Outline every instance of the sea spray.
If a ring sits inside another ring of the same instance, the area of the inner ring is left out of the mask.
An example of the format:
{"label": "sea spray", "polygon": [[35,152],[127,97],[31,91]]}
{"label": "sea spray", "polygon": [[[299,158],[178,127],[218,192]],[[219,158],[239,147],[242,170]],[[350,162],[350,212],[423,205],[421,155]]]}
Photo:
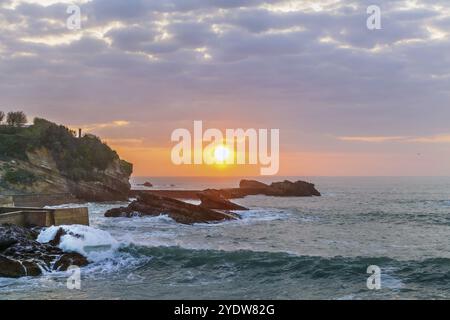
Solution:
{"label": "sea spray", "polygon": [[88,226],[78,225],[72,225],[68,226],[54,226],[47,228],[40,233],[36,241],[43,243],[47,243],[55,238],[57,232],[61,227],[65,232],[66,234],[62,236],[58,247],[66,252],[77,252],[87,257],[90,261],[94,262],[111,257],[120,246],[119,242],[112,237],[108,232]]}

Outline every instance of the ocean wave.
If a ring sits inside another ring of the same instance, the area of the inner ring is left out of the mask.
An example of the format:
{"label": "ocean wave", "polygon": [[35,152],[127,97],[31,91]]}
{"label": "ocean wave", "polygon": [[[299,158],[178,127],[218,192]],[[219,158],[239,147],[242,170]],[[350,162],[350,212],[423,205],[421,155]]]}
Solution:
{"label": "ocean wave", "polygon": [[368,278],[367,267],[371,265],[378,265],[381,269],[382,288],[393,291],[412,290],[425,286],[437,286],[445,292],[449,292],[450,276],[450,258],[435,258],[416,261],[401,261],[385,257],[333,257],[329,258],[314,256],[300,256],[286,253],[245,251],[191,250],[178,247],[140,247],[132,246],[124,249],[136,255],[143,255],[151,258],[146,267],[153,269],[163,269],[177,271],[184,270],[199,271],[207,275],[218,271],[233,275],[241,274],[255,281],[274,281],[280,278],[319,283],[334,281],[338,283],[349,285],[357,285],[366,290],[364,280]]}
{"label": "ocean wave", "polygon": [[59,229],[63,229],[66,234],[62,236],[58,247],[66,252],[76,252],[86,256],[89,260],[94,262],[111,257],[120,245],[118,241],[111,236],[108,232],[88,226],[80,225],[64,225],[62,226],[52,226],[41,231],[37,239],[40,243],[47,243],[55,238],[56,233]]}

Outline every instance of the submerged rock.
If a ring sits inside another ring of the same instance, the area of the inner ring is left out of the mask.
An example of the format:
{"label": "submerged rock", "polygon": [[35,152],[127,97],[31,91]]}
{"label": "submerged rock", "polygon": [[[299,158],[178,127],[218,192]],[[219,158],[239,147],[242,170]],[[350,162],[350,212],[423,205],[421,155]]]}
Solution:
{"label": "submerged rock", "polygon": [[248,210],[248,208],[233,203],[225,198],[222,194],[220,190],[208,189],[198,193],[197,195],[201,202],[200,206],[204,208],[210,209],[231,210]]}
{"label": "submerged rock", "polygon": [[149,194],[139,194],[137,200],[132,202],[128,207],[115,208],[110,210],[105,213],[105,217],[122,217],[145,216],[157,216],[165,214],[167,215],[177,222],[185,224],[217,222],[227,220],[238,219],[239,216],[230,212],[221,212],[202,207],[200,206],[187,203],[171,198]]}
{"label": "submerged rock", "polygon": [[37,241],[38,231],[13,225],[4,224],[0,226],[0,277],[7,277],[16,278],[26,276],[36,276],[41,275],[43,271],[54,271],[52,270],[65,271],[71,265],[76,265],[80,267],[87,265],[88,261],[85,257],[77,253],[66,253],[54,245],[41,243]]}

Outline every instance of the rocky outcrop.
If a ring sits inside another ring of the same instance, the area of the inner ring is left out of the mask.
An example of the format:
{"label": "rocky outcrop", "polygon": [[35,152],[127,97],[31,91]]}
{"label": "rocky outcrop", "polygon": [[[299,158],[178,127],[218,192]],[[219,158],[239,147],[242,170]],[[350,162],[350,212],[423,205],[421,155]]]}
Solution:
{"label": "rocky outcrop", "polygon": [[5,224],[0,226],[0,277],[5,277],[16,278],[26,276],[37,276],[41,275],[43,271],[65,271],[69,266],[74,265],[82,267],[88,264],[88,260],[83,256],[77,253],[66,253],[54,245],[48,244],[43,244],[37,241],[38,231],[36,230]]}
{"label": "rocky outcrop", "polygon": [[268,185],[258,181],[254,180],[247,180],[243,179],[245,180],[241,180],[239,184],[239,188],[245,188],[260,189],[264,189],[269,187]]}
{"label": "rocky outcrop", "polygon": [[290,182],[292,181],[284,180],[286,181],[272,183],[269,188],[271,192],[278,196],[298,197],[313,196],[321,196],[320,192],[316,189],[314,184],[302,181]]}
{"label": "rocky outcrop", "polygon": [[132,164],[120,159],[116,152],[111,149],[98,138],[88,134],[80,138],[74,136],[72,132],[66,128],[42,119],[36,119],[32,126],[20,128],[4,128],[0,126],[0,193],[13,195],[20,194],[70,194],[81,201],[103,201],[126,200],[131,187],[129,180],[132,170]]}
{"label": "rocky outcrop", "polygon": [[[183,199],[204,200],[204,206],[211,208],[219,204],[208,204],[219,196],[223,200],[242,198],[251,195],[261,195],[281,197],[300,197],[321,196],[320,192],[316,189],[314,184],[302,181],[291,182],[291,181],[276,182],[269,185],[253,180],[241,180],[239,188],[229,188],[216,190],[210,195],[210,199],[201,195],[205,193],[205,191],[210,192],[209,190],[133,190],[130,194],[133,198],[143,194],[153,194],[153,195],[179,199]],[[239,209],[229,209],[232,210],[241,210]]]}
{"label": "rocky outcrop", "polygon": [[142,186],[147,187],[153,187],[153,184],[148,181],[144,183],[143,182]]}
{"label": "rocky outcrop", "polygon": [[221,212],[205,208],[200,206],[187,203],[175,199],[149,194],[140,194],[137,199],[131,203],[128,207],[115,208],[106,212],[105,217],[123,217],[146,216],[152,216],[167,215],[179,223],[185,224],[218,222],[227,220],[238,219],[239,216],[230,212]]}
{"label": "rocky outcrop", "polygon": [[197,195],[201,202],[200,206],[204,208],[210,209],[229,210],[248,210],[248,208],[233,203],[225,198],[222,194],[220,190],[208,189],[198,193]]}
{"label": "rocky outcrop", "polygon": [[131,173],[123,169],[122,160],[117,159],[110,164],[107,169],[103,171],[97,176],[97,180],[93,181],[72,181],[68,180],[68,190],[77,198],[86,201],[98,202],[105,201],[120,201],[127,200],[131,185],[129,181]]}
{"label": "rocky outcrop", "polygon": [[293,182],[286,180],[282,182],[275,182],[269,185],[253,180],[242,180],[240,183],[240,188],[221,189],[220,191],[223,197],[227,199],[240,198],[251,195],[261,195],[281,197],[300,197],[321,196],[320,192],[316,189],[314,184],[302,181]]}

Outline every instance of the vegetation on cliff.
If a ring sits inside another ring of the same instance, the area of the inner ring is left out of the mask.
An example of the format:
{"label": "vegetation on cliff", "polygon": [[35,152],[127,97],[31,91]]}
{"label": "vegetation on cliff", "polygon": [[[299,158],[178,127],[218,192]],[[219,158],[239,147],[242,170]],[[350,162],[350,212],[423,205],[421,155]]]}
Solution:
{"label": "vegetation on cliff", "polygon": [[[36,118],[33,124],[27,127],[7,126],[0,126],[0,159],[5,161],[17,159],[27,161],[27,152],[31,152],[36,149],[45,148],[50,152],[61,174],[74,181],[92,181],[96,180],[98,174],[106,169],[115,160],[119,160],[117,153],[104,143],[96,136],[88,134],[79,138],[75,137],[74,132],[64,126],[55,124],[44,119]],[[24,172],[16,172],[9,170],[4,178],[13,181],[17,179],[24,182],[33,178]],[[121,167],[127,173],[131,174],[132,169],[132,165],[125,161],[121,160]]]}

